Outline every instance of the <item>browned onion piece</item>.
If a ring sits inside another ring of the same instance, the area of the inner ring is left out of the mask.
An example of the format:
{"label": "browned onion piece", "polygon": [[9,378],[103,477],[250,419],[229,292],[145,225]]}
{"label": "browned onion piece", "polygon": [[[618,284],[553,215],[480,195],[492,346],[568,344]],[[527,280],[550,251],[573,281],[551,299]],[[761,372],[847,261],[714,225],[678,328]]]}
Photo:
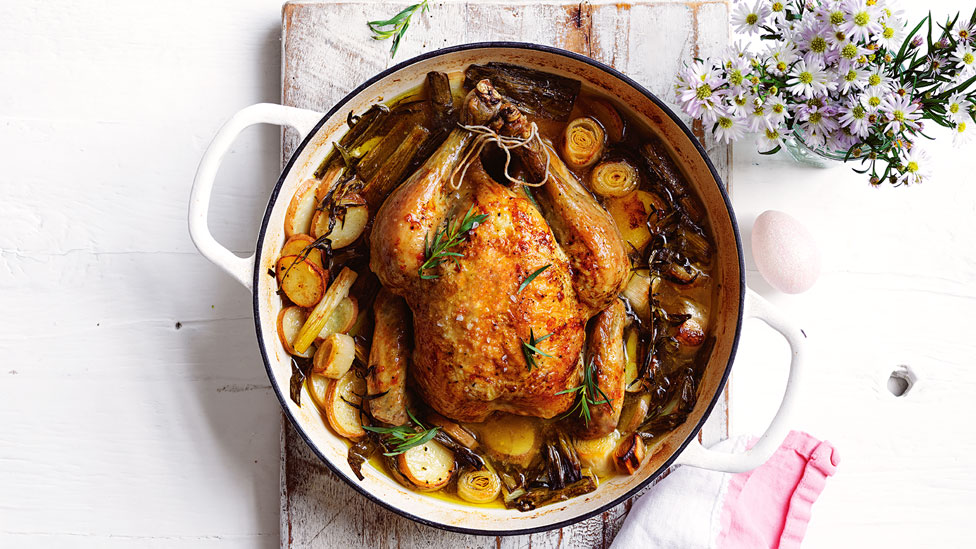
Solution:
{"label": "browned onion piece", "polygon": [[590,174],[590,186],[593,191],[604,197],[622,197],[632,192],[637,188],[639,181],[639,172],[631,163],[624,159],[599,162]]}
{"label": "browned onion piece", "polygon": [[595,119],[588,117],[581,117],[570,122],[564,130],[561,145],[561,151],[563,159],[568,166],[574,169],[588,167],[596,163],[602,153],[606,138],[604,129]]}
{"label": "browned onion piece", "polygon": [[614,453],[614,459],[616,467],[620,473],[633,475],[636,472],[645,456],[645,446],[642,438],[638,433],[634,433],[619,444]]}

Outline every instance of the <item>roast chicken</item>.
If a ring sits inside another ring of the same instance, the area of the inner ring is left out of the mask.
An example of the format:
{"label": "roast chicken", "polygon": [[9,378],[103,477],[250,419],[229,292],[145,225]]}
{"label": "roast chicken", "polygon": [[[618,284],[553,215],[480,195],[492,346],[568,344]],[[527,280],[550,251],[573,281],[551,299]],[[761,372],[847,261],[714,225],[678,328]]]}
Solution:
{"label": "roast chicken", "polygon": [[[552,419],[572,407],[585,365],[592,364],[601,389],[611,401],[596,410],[584,434],[597,436],[614,429],[623,397],[624,364],[621,339],[625,312],[617,296],[628,278],[630,265],[624,244],[611,217],[562,162],[550,144],[539,137],[514,150],[529,180],[543,183],[532,190],[533,200],[521,185],[496,181],[472,151],[478,135],[458,126],[418,171],[392,192],[376,214],[371,235],[370,267],[385,288],[376,305],[377,328],[370,354],[369,400],[373,416],[391,423],[404,422],[405,380],[432,409],[456,421],[481,422],[497,411]],[[524,115],[501,97],[486,79],[467,95],[460,109],[460,124],[490,127],[500,134],[527,139],[532,129]],[[457,254],[423,271],[433,237],[466,216],[482,216],[450,251]],[[463,160],[471,159],[462,179],[457,172]],[[395,326],[412,322],[412,331]],[[539,352],[527,351],[525,344],[533,345]]]}

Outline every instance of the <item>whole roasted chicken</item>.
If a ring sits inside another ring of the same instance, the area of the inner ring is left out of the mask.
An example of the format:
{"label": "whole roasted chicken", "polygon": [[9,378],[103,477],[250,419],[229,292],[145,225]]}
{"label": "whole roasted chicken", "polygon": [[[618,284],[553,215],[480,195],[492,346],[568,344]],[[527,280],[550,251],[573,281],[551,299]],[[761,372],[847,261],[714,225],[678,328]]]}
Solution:
{"label": "whole roasted chicken", "polygon": [[550,144],[533,134],[532,125],[516,107],[504,101],[488,80],[482,80],[466,97],[459,111],[462,126],[488,128],[495,134],[520,139],[522,145],[511,150],[519,158],[529,180],[543,183],[531,191],[534,201],[520,184],[501,183],[489,175],[473,148],[478,146],[478,133],[458,126],[422,167],[389,195],[376,215],[371,236],[370,267],[385,288],[375,306],[377,319],[370,356],[369,393],[370,411],[375,418],[396,425],[407,421],[404,404],[407,377],[421,398],[438,412],[457,421],[478,422],[497,411],[548,418],[562,414],[574,404],[573,388],[581,385],[585,365],[591,367],[600,389],[610,402],[594,408],[588,425],[579,427],[584,436],[598,436],[614,429],[624,395],[624,360],[621,342],[625,311],[617,296],[626,281],[631,263],[613,220],[560,159]]}

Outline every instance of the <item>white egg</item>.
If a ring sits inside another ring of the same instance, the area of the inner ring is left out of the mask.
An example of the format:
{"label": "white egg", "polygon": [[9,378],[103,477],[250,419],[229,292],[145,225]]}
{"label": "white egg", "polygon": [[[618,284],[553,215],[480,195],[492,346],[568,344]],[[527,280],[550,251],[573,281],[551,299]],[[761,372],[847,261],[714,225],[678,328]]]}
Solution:
{"label": "white egg", "polygon": [[754,224],[752,234],[752,253],[759,272],[770,285],[783,292],[792,294],[804,292],[812,286],[819,276],[821,268],[821,254],[813,236],[808,229],[793,217],[780,211],[768,210],[759,215]]}

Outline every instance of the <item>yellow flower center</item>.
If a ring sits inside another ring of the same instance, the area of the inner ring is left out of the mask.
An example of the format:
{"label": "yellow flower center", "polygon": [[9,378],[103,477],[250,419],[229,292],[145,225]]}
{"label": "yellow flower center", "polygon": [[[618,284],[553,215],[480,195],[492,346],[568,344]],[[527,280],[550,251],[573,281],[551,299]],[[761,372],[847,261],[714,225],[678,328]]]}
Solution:
{"label": "yellow flower center", "polygon": [[881,82],[881,78],[878,74],[873,74],[869,76],[868,82],[870,86],[878,86]]}
{"label": "yellow flower center", "polygon": [[739,106],[744,106],[746,103],[746,98],[743,96],[739,96],[734,99],[735,103]]}
{"label": "yellow flower center", "polygon": [[758,21],[758,15],[754,13],[751,13],[747,15],[745,20],[748,25],[755,25]]}
{"label": "yellow flower center", "polygon": [[841,52],[842,56],[848,59],[854,59],[858,54],[858,49],[853,43],[848,43],[842,48]]}
{"label": "yellow flower center", "polygon": [[709,84],[703,84],[696,88],[696,98],[699,100],[704,100],[708,98],[712,95],[712,90]]}
{"label": "yellow flower center", "polygon": [[866,113],[865,109],[861,106],[857,104],[851,111],[852,116],[857,119],[863,119]]}
{"label": "yellow flower center", "polygon": [[784,6],[783,3],[779,2],[773,2],[771,8],[773,12],[780,12],[784,10]]}
{"label": "yellow flower center", "polygon": [[962,60],[965,64],[969,65],[973,63],[974,59],[974,57],[972,53],[966,52],[963,56]]}
{"label": "yellow flower center", "polygon": [[957,129],[958,133],[962,133],[965,132],[966,128],[966,124],[965,122],[961,122],[957,125]]}
{"label": "yellow flower center", "polygon": [[776,103],[778,104],[773,105],[772,109],[774,113],[781,114],[784,112],[784,105],[782,104]]}
{"label": "yellow flower center", "polygon": [[778,139],[780,135],[778,131],[779,130],[770,129],[766,129],[765,132],[767,139],[772,140]]}
{"label": "yellow flower center", "polygon": [[720,117],[718,120],[718,124],[723,128],[728,129],[732,127],[733,125],[733,121],[731,118],[725,117]]}
{"label": "yellow flower center", "polygon": [[814,112],[816,113],[812,113],[809,117],[809,122],[813,124],[819,124],[822,120],[822,114],[818,112]]}
{"label": "yellow flower center", "polygon": [[949,111],[954,114],[959,112],[959,104],[957,103],[951,103],[949,107]]}
{"label": "yellow flower center", "polygon": [[893,38],[893,37],[895,33],[895,29],[885,26],[883,30],[883,34],[884,38],[889,39]]}
{"label": "yellow flower center", "polygon": [[799,74],[799,81],[804,84],[811,84],[813,81],[813,75],[809,72],[805,71]]}
{"label": "yellow flower center", "polygon": [[787,68],[787,63],[784,62],[784,61],[780,61],[776,63],[776,67],[778,71],[783,72],[785,72]]}
{"label": "yellow flower center", "polygon": [[743,76],[740,70],[736,69],[729,73],[729,82],[733,85],[737,86],[742,84]]}
{"label": "yellow flower center", "polygon": [[919,169],[918,163],[914,161],[909,161],[906,167],[906,171],[910,173],[916,173]]}
{"label": "yellow flower center", "polygon": [[838,10],[830,13],[830,20],[831,24],[836,25],[843,23],[845,19],[843,12]]}
{"label": "yellow flower center", "polygon": [[849,82],[853,82],[857,78],[857,74],[855,70],[851,70],[846,73],[845,77],[845,81]]}
{"label": "yellow flower center", "polygon": [[904,112],[898,110],[894,110],[892,114],[895,120],[899,122],[903,122],[905,120],[905,116]]}
{"label": "yellow flower center", "polygon": [[858,26],[863,26],[867,25],[870,21],[870,15],[864,11],[856,13],[853,19],[854,23]]}
{"label": "yellow flower center", "polygon": [[868,102],[871,107],[877,107],[880,105],[881,101],[880,97],[873,96],[869,98]]}
{"label": "yellow flower center", "polygon": [[827,47],[827,42],[823,37],[819,36],[815,36],[810,42],[810,50],[816,53],[822,53],[826,51]]}

